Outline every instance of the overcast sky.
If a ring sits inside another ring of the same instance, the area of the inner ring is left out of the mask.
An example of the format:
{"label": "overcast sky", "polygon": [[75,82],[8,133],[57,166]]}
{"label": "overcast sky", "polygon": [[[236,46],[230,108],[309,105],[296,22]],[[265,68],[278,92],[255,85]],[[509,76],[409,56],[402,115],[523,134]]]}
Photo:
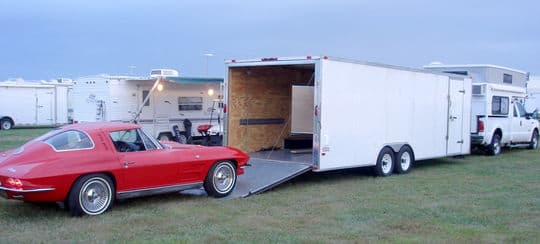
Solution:
{"label": "overcast sky", "polygon": [[209,60],[209,76],[223,77],[225,72],[224,59],[234,59],[281,56],[325,55],[411,67],[420,67],[433,61],[439,61],[447,64],[490,63],[528,71],[535,75],[540,75],[540,1],[489,1],[459,0],[447,1],[425,0],[403,1],[338,1],[291,0],[285,1],[239,1],[233,0],[199,1],[116,1],[104,0],[82,1],[65,0],[29,1],[0,0],[0,80],[21,77],[25,79],[49,79],[59,77],[73,78],[102,73],[148,75],[151,68],[175,68],[184,76],[205,76],[205,53],[215,54]]}

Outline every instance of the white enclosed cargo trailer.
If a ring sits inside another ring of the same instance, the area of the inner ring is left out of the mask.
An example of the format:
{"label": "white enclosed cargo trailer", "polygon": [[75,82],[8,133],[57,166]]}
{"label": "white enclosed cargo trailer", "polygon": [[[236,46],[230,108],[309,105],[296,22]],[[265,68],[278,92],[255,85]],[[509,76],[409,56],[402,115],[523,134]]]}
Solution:
{"label": "white enclosed cargo trailer", "polygon": [[3,129],[10,129],[14,126],[54,126],[68,123],[68,95],[71,84],[69,83],[47,82],[43,81],[39,82],[11,81],[0,82],[0,127]]}
{"label": "white enclosed cargo trailer", "polygon": [[464,76],[333,58],[308,56],[301,58],[266,58],[255,60],[227,60],[227,76],[225,83],[226,122],[224,132],[225,145],[236,147],[251,154],[253,167],[247,169],[246,179],[239,178],[239,195],[245,196],[263,191],[306,171],[323,171],[339,169],[372,166],[378,175],[387,176],[393,172],[404,173],[409,171],[414,161],[458,155],[470,154],[471,78]]}

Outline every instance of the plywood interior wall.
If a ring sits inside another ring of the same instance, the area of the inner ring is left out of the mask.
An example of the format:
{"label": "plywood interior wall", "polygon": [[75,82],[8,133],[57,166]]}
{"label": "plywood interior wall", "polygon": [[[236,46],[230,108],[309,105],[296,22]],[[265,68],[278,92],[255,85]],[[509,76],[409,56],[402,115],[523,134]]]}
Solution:
{"label": "plywood interior wall", "polygon": [[[274,66],[268,66],[264,67],[230,67],[228,80],[229,84],[228,121],[228,145],[238,148],[246,152],[251,152],[258,151],[264,148],[278,147],[282,149],[284,142],[283,138],[289,136],[290,128],[290,123],[286,122],[290,120],[291,108],[291,91],[292,85],[306,85],[311,78],[314,71],[314,67]],[[240,122],[243,119],[278,119],[282,118],[285,122],[281,124],[241,125]]]}

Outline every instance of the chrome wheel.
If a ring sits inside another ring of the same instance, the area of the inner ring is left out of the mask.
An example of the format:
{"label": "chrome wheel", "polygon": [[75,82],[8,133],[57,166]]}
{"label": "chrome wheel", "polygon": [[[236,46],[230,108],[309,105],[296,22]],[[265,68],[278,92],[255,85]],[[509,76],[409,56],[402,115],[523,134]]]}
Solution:
{"label": "chrome wheel", "polygon": [[81,209],[88,215],[97,215],[103,213],[109,207],[112,200],[112,191],[111,187],[108,182],[104,179],[100,177],[91,178],[84,183],[80,191],[79,196],[79,201]]}
{"label": "chrome wheel", "polygon": [[12,126],[10,121],[6,119],[5,119],[1,121],[1,127],[3,130],[7,130],[11,129]]}
{"label": "chrome wheel", "polygon": [[228,162],[222,162],[217,165],[214,171],[213,176],[213,184],[214,188],[218,193],[223,194],[227,193],[233,189],[236,177],[235,176],[235,170],[233,166]]}
{"label": "chrome wheel", "polygon": [[496,155],[500,154],[501,149],[500,145],[498,141],[497,141],[493,143],[493,154]]}
{"label": "chrome wheel", "polygon": [[400,159],[400,163],[402,171],[407,171],[409,168],[411,164],[412,158],[408,151],[406,151],[402,153]]}
{"label": "chrome wheel", "polygon": [[384,154],[382,158],[382,163],[381,167],[384,174],[387,174],[391,172],[392,168],[392,164],[393,164],[392,160],[392,156],[388,154]]}

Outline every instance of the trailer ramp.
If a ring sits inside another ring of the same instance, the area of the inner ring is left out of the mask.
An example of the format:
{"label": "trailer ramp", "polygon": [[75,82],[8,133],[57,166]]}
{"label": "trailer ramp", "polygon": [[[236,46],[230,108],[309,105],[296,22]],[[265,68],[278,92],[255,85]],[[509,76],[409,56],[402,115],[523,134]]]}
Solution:
{"label": "trailer ramp", "polygon": [[[307,172],[312,170],[312,158],[311,154],[295,153],[285,149],[284,150],[250,153],[251,160],[248,162],[252,165],[244,168],[244,174],[238,176],[235,189],[227,198],[242,198],[261,193],[269,190],[294,178]],[[184,194],[203,196],[207,193],[202,189],[187,190],[182,192]]]}
{"label": "trailer ramp", "polygon": [[230,195],[231,198],[246,197],[266,191],[271,189],[306,172],[311,171],[312,167],[310,164],[280,161],[275,161],[255,158],[250,160],[251,167],[246,167],[243,175],[238,176],[235,190]]}

